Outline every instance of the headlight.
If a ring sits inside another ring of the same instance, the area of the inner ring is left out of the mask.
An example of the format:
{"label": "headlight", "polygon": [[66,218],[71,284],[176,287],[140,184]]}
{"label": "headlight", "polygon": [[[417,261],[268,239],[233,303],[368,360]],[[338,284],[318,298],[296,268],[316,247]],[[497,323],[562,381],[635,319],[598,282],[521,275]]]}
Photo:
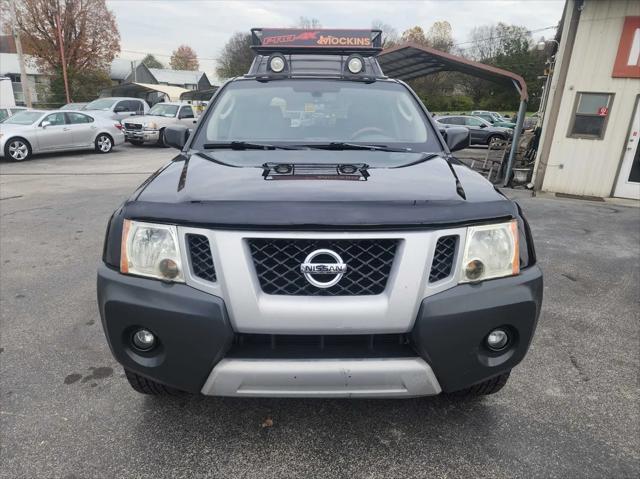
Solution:
{"label": "headlight", "polygon": [[146,123],[146,122],[142,124],[142,125],[144,129],[153,130],[157,129],[157,123],[153,122],[150,122]]}
{"label": "headlight", "polygon": [[482,281],[488,279],[515,275],[519,273],[519,253],[517,220],[513,220],[507,223],[470,227],[468,229],[460,276],[460,283]]}
{"label": "headlight", "polygon": [[146,223],[129,220],[124,220],[123,230],[120,269],[121,273],[155,278],[167,281],[180,282],[184,281],[177,230],[176,226]]}

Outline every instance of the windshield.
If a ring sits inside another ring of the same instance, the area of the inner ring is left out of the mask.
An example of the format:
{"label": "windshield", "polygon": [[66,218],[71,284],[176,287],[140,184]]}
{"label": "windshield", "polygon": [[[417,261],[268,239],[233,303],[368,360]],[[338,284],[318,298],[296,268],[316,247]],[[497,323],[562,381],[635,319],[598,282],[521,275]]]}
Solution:
{"label": "windshield", "polygon": [[118,100],[112,99],[98,99],[91,102],[86,105],[85,110],[109,110],[114,104]]}
{"label": "windshield", "polygon": [[30,125],[34,123],[42,116],[43,112],[31,111],[22,111],[10,117],[3,121],[3,125],[4,124]]}
{"label": "windshield", "polygon": [[220,94],[193,144],[193,148],[202,148],[206,143],[227,142],[257,142],[274,144],[309,145],[342,142],[382,145],[398,148],[410,148],[414,151],[438,151],[442,149],[419,105],[403,85],[391,82],[381,82],[370,83],[335,80],[301,80],[279,80],[266,83],[250,80],[243,80],[230,83]]}
{"label": "windshield", "polygon": [[175,105],[157,104],[150,109],[147,115],[161,116],[168,117],[175,117],[178,109],[178,106]]}

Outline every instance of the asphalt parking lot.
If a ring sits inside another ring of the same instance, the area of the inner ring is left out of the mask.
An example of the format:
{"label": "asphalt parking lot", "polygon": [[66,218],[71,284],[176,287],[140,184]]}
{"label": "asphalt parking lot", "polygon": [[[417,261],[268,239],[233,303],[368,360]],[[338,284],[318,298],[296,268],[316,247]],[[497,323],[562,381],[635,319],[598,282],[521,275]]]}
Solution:
{"label": "asphalt parking lot", "polygon": [[133,189],[174,154],[175,150],[124,145],[108,156],[86,153],[37,157],[23,164],[0,163],[0,440],[2,444],[0,478],[225,477],[349,477],[353,478],[420,477],[638,477],[640,472],[639,365],[640,209],[613,204],[515,194],[530,220],[545,278],[545,299],[538,330],[529,353],[500,394],[461,404],[440,397],[403,400],[314,400],[294,399],[160,398],[140,396],[131,389],[109,351],[100,325],[95,297],[95,279],[107,218]]}

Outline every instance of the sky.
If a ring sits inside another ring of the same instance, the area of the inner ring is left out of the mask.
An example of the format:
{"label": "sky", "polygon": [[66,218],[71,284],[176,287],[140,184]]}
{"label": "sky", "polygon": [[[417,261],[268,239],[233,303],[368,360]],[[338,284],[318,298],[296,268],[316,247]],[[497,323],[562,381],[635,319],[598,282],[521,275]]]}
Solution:
{"label": "sky", "polygon": [[[290,0],[253,1],[171,0],[107,0],[107,5],[115,14],[121,37],[121,58],[140,59],[147,53],[153,53],[163,64],[168,64],[171,52],[181,44],[188,44],[197,52],[200,62],[200,68],[215,80],[215,60],[232,34],[239,31],[247,32],[253,27],[295,27],[300,17],[317,18],[324,28],[370,28],[373,21],[380,20],[394,27],[399,33],[417,24],[427,31],[434,21],[445,20],[451,24],[455,43],[467,42],[470,31],[476,26],[501,22],[526,26],[530,31],[557,25],[562,15],[564,0],[428,0],[416,1],[372,0],[340,1]],[[552,36],[556,30],[550,29],[534,34],[535,38]]]}

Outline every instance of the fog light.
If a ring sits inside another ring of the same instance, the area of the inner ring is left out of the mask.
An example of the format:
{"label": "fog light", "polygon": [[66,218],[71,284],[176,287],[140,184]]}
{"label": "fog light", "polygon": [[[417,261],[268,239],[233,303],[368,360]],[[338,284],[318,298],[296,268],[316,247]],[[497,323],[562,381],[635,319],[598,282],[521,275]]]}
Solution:
{"label": "fog light", "polygon": [[134,346],[140,350],[145,351],[152,349],[155,345],[156,339],[153,333],[148,330],[144,329],[140,329],[134,334],[132,339]]}
{"label": "fog light", "polygon": [[283,71],[285,67],[285,61],[283,57],[279,56],[273,56],[270,61],[269,64],[271,71],[276,72],[274,73],[279,73]]}
{"label": "fog light", "polygon": [[491,350],[496,351],[501,350],[505,348],[509,340],[509,336],[504,330],[500,329],[496,329],[490,332],[486,340],[487,345]]}
{"label": "fog light", "polygon": [[352,58],[348,60],[347,67],[349,71],[353,74],[356,74],[361,72],[363,68],[363,62],[361,58],[357,57],[352,57]]}

